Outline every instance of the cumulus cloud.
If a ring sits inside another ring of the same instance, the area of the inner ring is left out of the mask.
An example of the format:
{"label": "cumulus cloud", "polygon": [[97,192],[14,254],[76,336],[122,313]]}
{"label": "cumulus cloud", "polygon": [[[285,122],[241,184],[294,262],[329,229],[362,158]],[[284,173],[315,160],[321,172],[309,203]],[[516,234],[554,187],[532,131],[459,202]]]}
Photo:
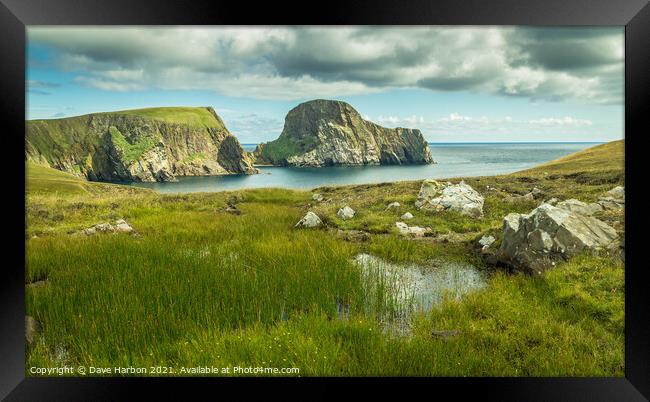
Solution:
{"label": "cumulus cloud", "polygon": [[560,118],[551,117],[531,120],[530,119],[529,123],[547,126],[590,126],[593,124],[592,121],[583,119],[576,119],[572,117],[567,116]]}
{"label": "cumulus cloud", "polygon": [[375,122],[381,124],[397,125],[404,124],[414,125],[419,123],[420,124],[424,123],[425,121],[423,116],[418,116],[414,115],[405,117],[391,116],[385,116],[379,115],[375,120],[369,116],[366,117],[366,120],[374,121]]}
{"label": "cumulus cloud", "polygon": [[596,103],[621,103],[623,91],[623,29],[618,27],[533,28],[523,27],[266,27],[211,27],[29,27],[28,32],[29,43],[54,49],[56,68],[77,74],[76,83],[111,91],[127,91],[150,88],[211,90],[224,95],[269,99],[296,100],[312,97],[333,97],[382,91],[393,88],[422,88],[437,91],[468,91],[549,100],[578,99]]}

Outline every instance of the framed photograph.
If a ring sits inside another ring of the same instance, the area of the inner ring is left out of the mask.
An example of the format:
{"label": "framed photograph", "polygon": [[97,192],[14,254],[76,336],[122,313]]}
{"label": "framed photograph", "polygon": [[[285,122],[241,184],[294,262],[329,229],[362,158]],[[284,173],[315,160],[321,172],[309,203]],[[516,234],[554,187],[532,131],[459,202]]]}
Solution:
{"label": "framed photograph", "polygon": [[646,400],[650,395],[648,282],[641,253],[644,225],[639,221],[644,123],[648,111],[650,11],[647,1],[366,2],[289,5],[191,1],[0,1],[2,107],[7,175],[7,246],[2,296],[0,395],[7,400],[125,400],[140,388],[164,398],[185,399],[188,390],[280,393],[302,384],[336,393],[338,383],[354,379],[373,391],[399,390],[398,382],[466,397],[474,392],[493,400]]}

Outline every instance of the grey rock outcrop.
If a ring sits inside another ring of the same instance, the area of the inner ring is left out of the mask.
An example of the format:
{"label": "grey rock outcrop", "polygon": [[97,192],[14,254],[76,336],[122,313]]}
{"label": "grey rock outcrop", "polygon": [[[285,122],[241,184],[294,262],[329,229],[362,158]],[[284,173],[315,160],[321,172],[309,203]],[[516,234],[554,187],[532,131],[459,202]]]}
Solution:
{"label": "grey rock outcrop", "polygon": [[441,183],[435,180],[424,180],[423,182],[415,205],[417,209],[428,211],[437,211],[450,210],[459,212],[462,214],[477,218],[483,216],[483,211],[484,197],[463,181],[458,184],[445,183]]}
{"label": "grey rock outcrop", "polygon": [[557,262],[586,251],[612,250],[618,247],[618,235],[614,229],[598,219],[547,204],[542,204],[527,215],[523,214],[513,213],[506,216],[503,221],[503,238],[499,252],[501,260],[520,270],[531,273],[540,273]]}
{"label": "grey rock outcrop", "polygon": [[329,100],[313,100],[298,105],[287,114],[283,130],[278,139],[259,145],[254,153],[257,163],[288,166],[316,167],[342,165],[375,165],[426,164],[433,163],[429,147],[421,132],[416,129],[401,128],[389,129],[365,120],[352,106],[344,102]]}
{"label": "grey rock outcrop", "polygon": [[98,113],[62,119],[28,121],[25,139],[25,158],[93,181],[126,182],[139,181],[143,182],[172,181],[179,176],[192,176],[259,173],[253,166],[251,157],[245,153],[237,139],[229,132],[220,118],[211,107],[197,108],[164,108],[133,110],[118,112]]}
{"label": "grey rock outcrop", "polygon": [[309,211],[295,226],[295,227],[300,228],[300,227],[307,228],[312,228],[322,226],[323,224],[320,218],[313,212]]}
{"label": "grey rock outcrop", "polygon": [[618,186],[608,191],[604,196],[598,198],[598,204],[603,208],[608,210],[612,210],[621,209],[625,207],[625,194],[624,187]]}
{"label": "grey rock outcrop", "polygon": [[134,229],[123,219],[118,219],[114,225],[108,222],[97,224],[83,230],[82,233],[88,236],[94,235],[98,233],[135,233]]}

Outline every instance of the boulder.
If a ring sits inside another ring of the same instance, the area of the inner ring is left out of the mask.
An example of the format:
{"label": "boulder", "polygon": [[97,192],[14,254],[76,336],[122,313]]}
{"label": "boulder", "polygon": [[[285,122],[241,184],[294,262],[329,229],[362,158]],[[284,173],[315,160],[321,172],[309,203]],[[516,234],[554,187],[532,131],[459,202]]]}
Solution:
{"label": "boulder", "polygon": [[404,220],[408,220],[413,219],[414,216],[409,212],[406,212],[406,213],[402,215],[400,219]]}
{"label": "boulder", "polygon": [[314,213],[310,211],[295,225],[295,227],[299,227],[310,228],[322,226],[323,224],[320,218]]}
{"label": "boulder", "polygon": [[586,251],[611,250],[618,247],[618,236],[615,230],[605,223],[595,218],[547,204],[543,204],[528,214],[512,213],[503,218],[503,239],[499,250],[500,260],[510,265],[516,269],[531,273],[540,273],[557,262]]}
{"label": "boulder", "polygon": [[322,202],[324,199],[323,195],[319,193],[316,193],[312,195],[312,200],[318,202]]}
{"label": "boulder", "polygon": [[345,220],[353,218],[355,214],[355,211],[351,208],[348,206],[346,206],[338,210],[337,215],[340,218]]}
{"label": "boulder", "polygon": [[569,199],[557,203],[556,206],[563,209],[583,215],[590,216],[594,214],[603,210],[602,206],[596,203],[587,203],[574,199]]}
{"label": "boulder", "polygon": [[416,208],[427,211],[437,211],[450,210],[459,212],[462,214],[477,218],[483,216],[483,210],[484,198],[470,186],[463,181],[456,185],[449,183],[443,184],[434,180],[424,180],[415,203]]}
{"label": "boulder", "polygon": [[424,228],[416,226],[409,226],[403,222],[396,222],[396,226],[400,234],[405,236],[420,237],[424,237],[426,233],[430,232],[430,228]]}

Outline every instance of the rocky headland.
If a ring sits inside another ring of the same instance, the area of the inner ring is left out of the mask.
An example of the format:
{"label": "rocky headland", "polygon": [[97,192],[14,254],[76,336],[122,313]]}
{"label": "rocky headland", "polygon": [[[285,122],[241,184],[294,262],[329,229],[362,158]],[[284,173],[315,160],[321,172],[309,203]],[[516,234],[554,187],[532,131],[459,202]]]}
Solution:
{"label": "rocky headland", "polygon": [[93,114],[61,119],[28,121],[25,139],[25,159],[74,174],[92,181],[126,182],[137,181],[143,182],[172,181],[178,176],[194,176],[257,173],[248,154],[243,150],[237,138],[230,133],[221,119],[211,107],[168,107]]}
{"label": "rocky headland", "polygon": [[317,167],[326,166],[424,164],[434,163],[428,144],[419,130],[406,128],[385,128],[366,120],[349,104],[341,101],[325,100],[313,100],[298,105],[287,114],[283,130],[278,139],[258,145],[254,153],[257,163],[284,166]]}

